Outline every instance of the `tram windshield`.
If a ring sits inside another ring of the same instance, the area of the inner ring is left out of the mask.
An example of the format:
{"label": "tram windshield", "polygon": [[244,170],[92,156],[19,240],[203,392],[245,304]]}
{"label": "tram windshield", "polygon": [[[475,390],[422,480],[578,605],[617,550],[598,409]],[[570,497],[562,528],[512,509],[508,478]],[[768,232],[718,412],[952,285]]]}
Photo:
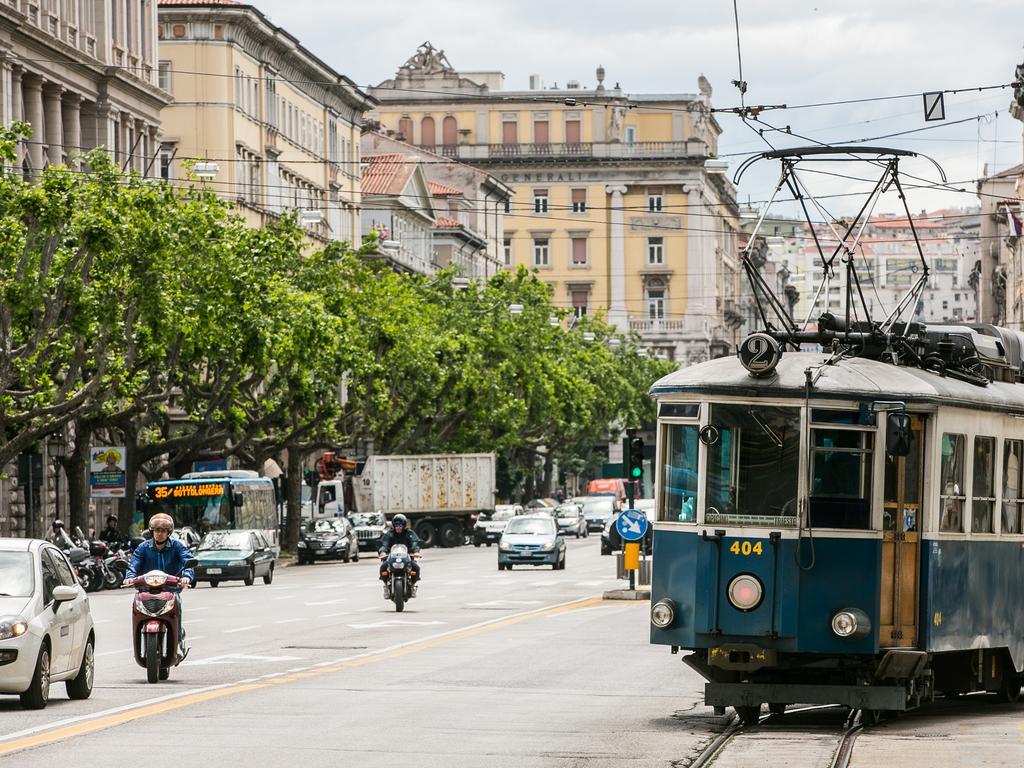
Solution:
{"label": "tram windshield", "polygon": [[735,404],[716,404],[711,407],[710,422],[716,429],[705,433],[708,442],[706,522],[746,525],[796,526],[800,441],[800,412],[798,408],[773,407]]}

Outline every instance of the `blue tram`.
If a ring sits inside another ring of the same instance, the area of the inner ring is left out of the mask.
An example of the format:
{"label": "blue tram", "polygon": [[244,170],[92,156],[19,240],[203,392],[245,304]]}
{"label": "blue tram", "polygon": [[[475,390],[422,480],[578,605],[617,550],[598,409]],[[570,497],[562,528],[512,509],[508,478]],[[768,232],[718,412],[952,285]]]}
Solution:
{"label": "blue tram", "polygon": [[764,703],[777,712],[790,703],[844,704],[871,714],[911,708],[936,696],[989,690],[1010,701],[1020,694],[1024,660],[1024,527],[1024,366],[1024,333],[977,325],[903,334],[918,349],[918,365],[900,364],[899,358],[846,347],[844,353],[786,352],[765,333],[742,347],[740,356],[715,360],[676,371],[651,387],[658,406],[656,514],[652,584],[651,642],[687,652],[682,659],[706,679],[705,702],[721,710],[731,705],[745,722],[755,720]]}

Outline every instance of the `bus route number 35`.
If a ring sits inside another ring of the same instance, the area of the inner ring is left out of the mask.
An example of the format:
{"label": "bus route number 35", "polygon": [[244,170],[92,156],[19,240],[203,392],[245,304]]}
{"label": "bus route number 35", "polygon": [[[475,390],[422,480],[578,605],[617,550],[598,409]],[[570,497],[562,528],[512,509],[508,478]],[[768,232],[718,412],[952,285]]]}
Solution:
{"label": "bus route number 35", "polygon": [[729,548],[730,552],[736,555],[748,556],[752,555],[763,555],[762,541],[757,541],[753,542],[749,541],[734,541]]}

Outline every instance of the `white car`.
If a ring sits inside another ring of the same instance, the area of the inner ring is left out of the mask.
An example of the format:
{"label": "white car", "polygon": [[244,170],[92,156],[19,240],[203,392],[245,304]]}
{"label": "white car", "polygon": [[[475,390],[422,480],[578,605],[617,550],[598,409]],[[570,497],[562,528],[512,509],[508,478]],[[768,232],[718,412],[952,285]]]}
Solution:
{"label": "white car", "polygon": [[57,547],[40,540],[0,538],[0,694],[19,694],[24,708],[43,709],[48,702],[51,683],[64,681],[70,699],[87,699],[93,688],[95,650],[94,625],[88,600],[68,560]]}

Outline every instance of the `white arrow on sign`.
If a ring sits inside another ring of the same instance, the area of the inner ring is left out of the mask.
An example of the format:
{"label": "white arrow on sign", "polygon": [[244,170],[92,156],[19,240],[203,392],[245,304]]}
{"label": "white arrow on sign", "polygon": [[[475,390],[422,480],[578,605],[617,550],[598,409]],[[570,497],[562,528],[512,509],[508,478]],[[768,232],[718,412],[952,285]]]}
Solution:
{"label": "white arrow on sign", "polygon": [[440,621],[415,621],[394,619],[375,623],[365,624],[348,624],[349,627],[358,629],[373,628],[377,628],[406,625],[411,626],[424,626],[441,625],[447,623]]}
{"label": "white arrow on sign", "polygon": [[623,517],[623,527],[629,532],[639,535],[642,529],[639,522],[629,517]]}
{"label": "white arrow on sign", "polygon": [[190,663],[191,666],[200,665],[227,664],[257,661],[258,662],[270,662],[302,660],[303,657],[286,655],[278,656],[264,656],[241,654],[228,654],[205,659],[201,659]]}

